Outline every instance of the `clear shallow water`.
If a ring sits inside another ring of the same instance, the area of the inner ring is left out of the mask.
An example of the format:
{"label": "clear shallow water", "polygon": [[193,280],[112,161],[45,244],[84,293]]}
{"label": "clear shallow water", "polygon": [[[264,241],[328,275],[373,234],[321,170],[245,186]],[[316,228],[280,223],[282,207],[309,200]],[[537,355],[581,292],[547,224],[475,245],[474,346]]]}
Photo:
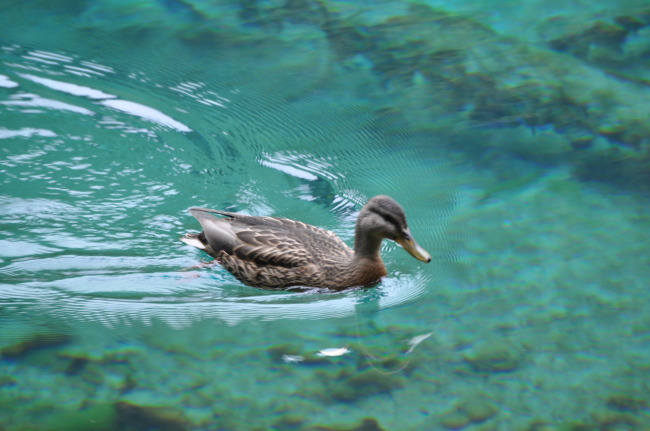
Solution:
{"label": "clear shallow water", "polygon": [[[523,9],[502,8],[501,15],[472,2],[416,11],[399,2],[371,5],[338,2],[296,5],[292,8],[173,2],[132,3],[57,3],[54,9],[36,4],[2,9],[0,132],[1,155],[0,236],[0,425],[7,429],[355,429],[367,418],[385,430],[456,429],[644,429],[650,421],[648,333],[649,226],[646,164],[644,58],[648,43],[644,12],[632,3],[575,12],[530,2]],[[195,268],[208,258],[177,240],[199,226],[185,209],[195,205],[298,219],[333,230],[350,243],[357,210],[370,196],[389,193],[405,207],[413,233],[435,258],[431,265],[420,264],[390,242],[383,247],[389,275],[377,288],[344,292],[267,292],[244,286],[220,268]],[[641,24],[615,49],[598,39],[590,56],[581,50],[598,16],[610,23],[634,15]],[[521,15],[538,13],[547,30],[521,32]],[[411,42],[424,32],[436,35],[437,46]],[[318,356],[323,349],[347,347],[342,356]]]}

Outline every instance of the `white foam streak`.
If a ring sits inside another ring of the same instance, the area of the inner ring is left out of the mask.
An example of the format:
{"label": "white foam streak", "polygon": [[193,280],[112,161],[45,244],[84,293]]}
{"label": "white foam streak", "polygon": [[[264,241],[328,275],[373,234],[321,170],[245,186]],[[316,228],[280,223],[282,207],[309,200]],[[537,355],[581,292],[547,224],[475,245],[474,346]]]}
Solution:
{"label": "white foam streak", "polygon": [[0,74],[0,87],[5,88],[14,88],[19,86],[19,84],[15,82],[10,80],[7,76],[3,75]]}
{"label": "white foam streak", "polygon": [[191,132],[192,130],[187,126],[177,121],[163,113],[155,109],[139,103],[118,99],[110,99],[108,100],[103,100],[101,104],[123,112],[129,114],[169,127],[181,132]]}
{"label": "white foam streak", "polygon": [[51,79],[28,74],[20,74],[21,77],[42,85],[51,89],[77,96],[81,96],[93,99],[104,99],[115,98],[116,96],[97,90],[87,87]]}

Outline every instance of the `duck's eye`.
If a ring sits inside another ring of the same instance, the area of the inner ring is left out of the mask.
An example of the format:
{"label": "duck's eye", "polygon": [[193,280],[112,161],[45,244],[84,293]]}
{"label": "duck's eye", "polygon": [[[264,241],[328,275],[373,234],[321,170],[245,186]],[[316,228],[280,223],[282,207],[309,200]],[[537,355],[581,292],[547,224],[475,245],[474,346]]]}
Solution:
{"label": "duck's eye", "polygon": [[397,219],[390,214],[384,213],[379,213],[380,217],[381,217],[388,223],[393,226],[393,228],[397,230],[397,231],[401,230],[400,225],[400,224]]}

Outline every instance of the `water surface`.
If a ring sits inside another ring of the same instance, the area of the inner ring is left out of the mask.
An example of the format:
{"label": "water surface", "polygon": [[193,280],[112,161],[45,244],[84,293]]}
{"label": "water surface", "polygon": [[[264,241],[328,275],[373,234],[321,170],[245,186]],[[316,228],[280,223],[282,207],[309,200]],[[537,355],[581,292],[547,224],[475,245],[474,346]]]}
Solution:
{"label": "water surface", "polygon": [[[648,12],[634,2],[572,7],[532,1],[498,8],[478,2],[416,4],[401,2],[236,3],[59,1],[1,7],[0,104],[0,427],[9,430],[93,429],[124,430],[382,429],[386,430],[505,429],[642,429],[650,425],[648,318],[649,253],[647,99]],[[403,204],[414,236],[435,258],[426,266],[390,242],[381,251],[390,274],[376,287],[335,293],[264,291],[242,285],[222,268],[200,266],[211,259],[177,239],[199,227],[186,208],[198,206],[297,219],[332,230],[351,245],[357,211],[375,194],[388,194]]]}

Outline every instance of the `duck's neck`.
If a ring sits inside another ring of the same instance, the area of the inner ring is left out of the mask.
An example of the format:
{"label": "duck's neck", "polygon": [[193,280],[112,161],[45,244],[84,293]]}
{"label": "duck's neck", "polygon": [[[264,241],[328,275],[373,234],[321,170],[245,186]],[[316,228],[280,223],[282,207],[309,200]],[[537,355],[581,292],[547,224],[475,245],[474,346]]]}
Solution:
{"label": "duck's neck", "polygon": [[383,238],[376,235],[370,235],[366,232],[361,232],[357,227],[355,234],[355,242],[354,246],[355,256],[356,259],[368,259],[368,260],[381,262],[380,250]]}
{"label": "duck's neck", "polygon": [[367,235],[361,235],[357,232],[355,240],[354,256],[346,273],[350,279],[348,284],[356,286],[364,286],[374,284],[387,274],[386,270],[380,255],[381,242],[383,238],[377,236]]}

